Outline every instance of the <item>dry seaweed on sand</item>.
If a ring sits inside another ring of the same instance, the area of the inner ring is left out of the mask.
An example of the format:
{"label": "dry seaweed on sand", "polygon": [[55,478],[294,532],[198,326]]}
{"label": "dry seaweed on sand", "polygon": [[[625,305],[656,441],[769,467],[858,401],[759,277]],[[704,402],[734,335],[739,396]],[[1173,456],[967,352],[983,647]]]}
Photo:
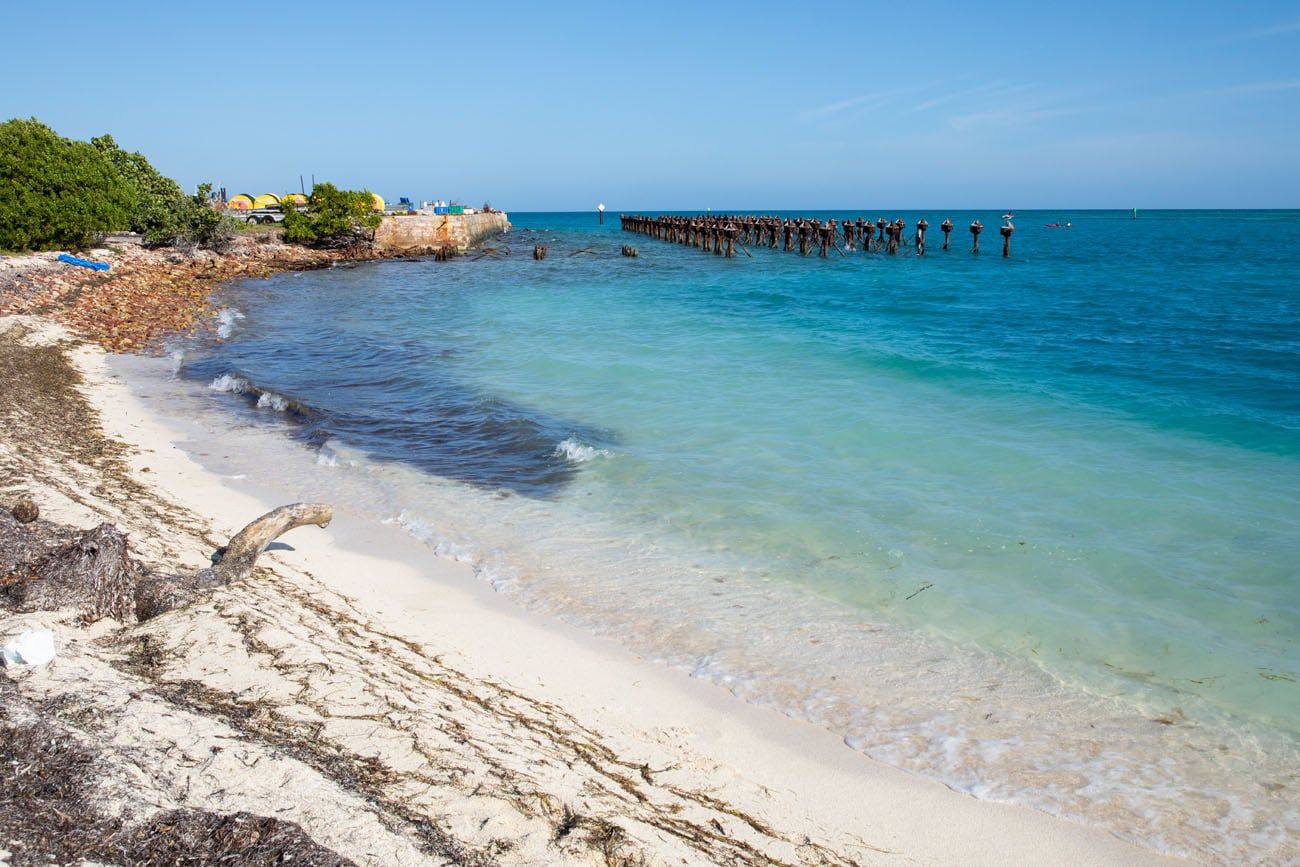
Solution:
{"label": "dry seaweed on sand", "polygon": [[0,764],[5,785],[0,786],[0,840],[9,851],[9,862],[16,866],[88,861],[118,865],[192,865],[222,863],[253,865],[308,864],[323,867],[344,867],[355,863],[312,841],[296,823],[243,812],[225,814],[193,809],[162,810],[141,823],[130,825],[118,817],[101,814],[93,794],[99,756],[69,731],[43,718],[42,709],[27,702],[7,675],[0,673]]}

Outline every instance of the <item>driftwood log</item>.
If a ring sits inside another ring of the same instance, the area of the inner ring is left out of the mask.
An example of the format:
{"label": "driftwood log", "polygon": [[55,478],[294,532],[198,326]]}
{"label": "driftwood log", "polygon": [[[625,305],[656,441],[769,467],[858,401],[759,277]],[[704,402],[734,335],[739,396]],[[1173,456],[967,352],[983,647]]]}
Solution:
{"label": "driftwood log", "polygon": [[328,505],[300,503],[279,507],[245,526],[219,553],[220,559],[211,567],[187,574],[153,574],[130,556],[127,536],[110,523],[83,532],[44,522],[21,524],[7,512],[0,510],[0,604],[19,611],[52,610],[73,607],[85,623],[108,617],[124,622],[148,620],[174,608],[185,606],[213,589],[246,579],[265,547],[287,531],[305,525],[327,526],[333,515]]}

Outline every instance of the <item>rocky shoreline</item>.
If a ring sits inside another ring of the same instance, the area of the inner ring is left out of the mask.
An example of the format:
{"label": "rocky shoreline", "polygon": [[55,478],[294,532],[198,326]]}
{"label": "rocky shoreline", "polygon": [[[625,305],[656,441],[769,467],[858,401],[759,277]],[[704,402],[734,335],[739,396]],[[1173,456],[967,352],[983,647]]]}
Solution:
{"label": "rocky shoreline", "polygon": [[213,311],[207,300],[213,291],[230,280],[265,277],[280,271],[309,270],[345,263],[394,257],[374,247],[366,245],[338,250],[323,250],[282,243],[276,230],[237,235],[228,250],[219,253],[208,250],[148,249],[131,236],[116,236],[84,254],[89,259],[110,263],[108,271],[96,271],[58,262],[56,253],[42,253],[0,258],[0,314],[33,314],[48,317],[110,352],[158,352],[167,337],[213,327]]}

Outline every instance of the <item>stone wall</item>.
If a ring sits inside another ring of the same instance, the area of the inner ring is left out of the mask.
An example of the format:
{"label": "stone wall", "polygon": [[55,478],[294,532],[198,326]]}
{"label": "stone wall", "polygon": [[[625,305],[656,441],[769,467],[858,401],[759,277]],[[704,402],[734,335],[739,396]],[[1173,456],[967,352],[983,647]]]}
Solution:
{"label": "stone wall", "polygon": [[499,212],[467,215],[441,215],[385,216],[376,230],[375,243],[382,250],[389,252],[430,252],[444,246],[451,246],[461,253],[484,239],[507,231],[510,227],[507,215]]}

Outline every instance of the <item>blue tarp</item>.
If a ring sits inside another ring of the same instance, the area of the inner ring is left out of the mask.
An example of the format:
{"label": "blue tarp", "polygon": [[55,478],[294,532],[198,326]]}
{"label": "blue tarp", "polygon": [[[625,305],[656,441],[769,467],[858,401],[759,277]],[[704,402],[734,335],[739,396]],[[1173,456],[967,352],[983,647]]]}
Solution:
{"label": "blue tarp", "polygon": [[110,269],[110,264],[105,262],[98,262],[80,258],[64,253],[57,257],[58,261],[99,271],[105,271]]}

